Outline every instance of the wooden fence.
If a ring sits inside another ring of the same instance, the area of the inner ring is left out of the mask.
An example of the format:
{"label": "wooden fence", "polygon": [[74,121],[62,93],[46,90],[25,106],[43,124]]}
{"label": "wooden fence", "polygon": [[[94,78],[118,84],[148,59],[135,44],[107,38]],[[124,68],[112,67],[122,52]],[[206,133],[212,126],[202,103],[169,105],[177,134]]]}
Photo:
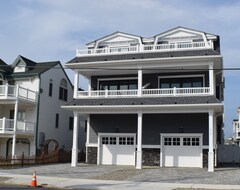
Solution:
{"label": "wooden fence", "polygon": [[[6,158],[4,158],[0,157],[0,166],[10,167],[11,166],[17,166],[22,167],[26,165],[36,165],[40,164],[59,163],[66,163],[71,161],[71,151],[66,151],[56,150],[58,151],[54,151],[47,154],[42,154],[38,156],[28,157],[23,154],[20,156],[13,158],[10,156]],[[85,162],[85,153],[84,151],[80,151],[78,156],[79,160],[77,161],[81,162]]]}

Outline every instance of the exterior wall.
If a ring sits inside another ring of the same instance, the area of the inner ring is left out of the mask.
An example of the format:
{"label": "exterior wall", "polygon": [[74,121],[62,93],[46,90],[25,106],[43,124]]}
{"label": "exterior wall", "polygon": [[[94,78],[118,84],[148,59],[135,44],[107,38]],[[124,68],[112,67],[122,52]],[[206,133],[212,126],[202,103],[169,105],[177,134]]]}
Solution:
{"label": "exterior wall", "polygon": [[[193,114],[143,114],[143,145],[160,145],[160,133],[203,133],[203,145],[208,145],[208,113],[195,113]],[[98,143],[97,134],[101,132],[108,133],[120,132],[121,133],[137,133],[137,115],[131,114],[117,114],[107,115],[91,115],[90,122],[90,143]]]}
{"label": "exterior wall", "polygon": [[131,114],[123,114],[107,115],[103,114],[105,115],[90,115],[90,135],[89,142],[92,143],[98,143],[98,133],[117,133],[115,132],[124,133],[136,133],[137,129],[137,115]]}
{"label": "exterior wall", "polygon": [[[40,148],[39,143],[39,137],[40,139],[39,133],[45,133],[45,140],[50,139],[54,139],[58,141],[60,148],[64,145],[66,149],[71,149],[72,141],[72,130],[69,130],[69,116],[73,117],[72,111],[65,110],[60,107],[61,106],[67,103],[67,102],[59,99],[59,89],[60,83],[63,78],[69,83],[67,84],[68,90],[68,101],[72,99],[73,92],[72,87],[63,71],[61,70],[59,65],[56,65],[55,68],[50,69],[41,75],[41,86],[39,108],[39,114],[38,135],[37,148]],[[53,82],[52,97],[49,96],[49,84],[51,78]],[[55,119],[57,112],[59,115],[59,127],[55,129]]]}
{"label": "exterior wall", "polygon": [[15,81],[15,85],[17,85],[17,84],[22,87],[25,88],[27,88],[31,90],[36,91],[38,92],[39,90],[39,78],[35,77],[36,78],[28,79],[29,80],[23,79],[19,79]]}

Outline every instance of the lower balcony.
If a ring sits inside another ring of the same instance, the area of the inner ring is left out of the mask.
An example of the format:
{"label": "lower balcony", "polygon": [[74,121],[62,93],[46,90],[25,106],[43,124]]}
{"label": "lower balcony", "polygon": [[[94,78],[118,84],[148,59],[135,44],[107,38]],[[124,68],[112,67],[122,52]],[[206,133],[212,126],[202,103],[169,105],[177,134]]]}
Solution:
{"label": "lower balcony", "polygon": [[35,123],[33,122],[17,120],[16,130],[15,128],[14,130],[14,119],[8,119],[4,117],[0,119],[0,134],[10,134],[19,133],[30,134],[28,135],[34,134],[35,130]]}
{"label": "lower balcony", "polygon": [[210,88],[208,87],[200,87],[196,88],[176,88],[156,89],[144,89],[142,90],[140,96],[137,89],[135,90],[107,90],[87,91],[79,91],[78,94],[78,98],[94,98],[99,97],[106,98],[110,98],[114,97],[115,98],[120,97],[118,98],[127,97],[137,97],[139,96],[144,97],[148,97],[175,96],[190,96],[209,95],[210,93]]}

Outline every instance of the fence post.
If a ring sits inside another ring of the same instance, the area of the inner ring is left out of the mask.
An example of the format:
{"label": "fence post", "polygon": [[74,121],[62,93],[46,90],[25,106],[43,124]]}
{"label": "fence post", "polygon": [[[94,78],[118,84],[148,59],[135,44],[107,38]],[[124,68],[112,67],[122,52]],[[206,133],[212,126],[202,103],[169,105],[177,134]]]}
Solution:
{"label": "fence post", "polygon": [[25,166],[24,165],[24,152],[22,152],[21,167]]}

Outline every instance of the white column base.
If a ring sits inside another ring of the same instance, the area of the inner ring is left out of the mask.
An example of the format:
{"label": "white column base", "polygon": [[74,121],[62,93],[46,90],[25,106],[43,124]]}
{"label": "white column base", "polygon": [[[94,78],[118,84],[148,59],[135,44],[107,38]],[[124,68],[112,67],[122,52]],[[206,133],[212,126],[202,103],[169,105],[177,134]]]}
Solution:
{"label": "white column base", "polygon": [[72,149],[72,156],[71,163],[71,167],[76,167],[78,162],[78,151],[80,150],[76,149]]}
{"label": "white column base", "polygon": [[208,172],[214,172],[214,152],[208,152]]}
{"label": "white column base", "polygon": [[142,169],[142,151],[137,151],[137,158],[136,165],[136,169]]}

